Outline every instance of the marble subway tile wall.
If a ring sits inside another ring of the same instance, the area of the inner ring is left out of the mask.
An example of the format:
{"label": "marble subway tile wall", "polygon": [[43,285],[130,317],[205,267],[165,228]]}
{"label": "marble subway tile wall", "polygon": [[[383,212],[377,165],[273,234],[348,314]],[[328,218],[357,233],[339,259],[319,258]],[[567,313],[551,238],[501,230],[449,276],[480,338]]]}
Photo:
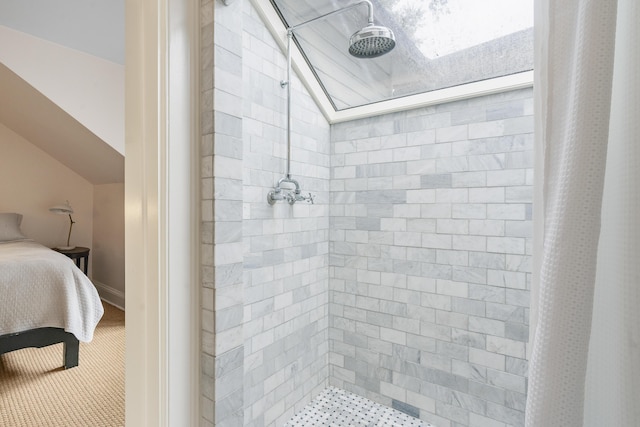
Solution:
{"label": "marble subway tile wall", "polygon": [[328,304],[330,136],[330,128],[320,111],[294,74],[292,81],[292,131],[291,174],[299,183],[305,194],[311,192],[316,196],[315,204],[278,202],[273,207],[267,203],[266,195],[284,174],[286,169],[286,90],[280,86],[280,81],[286,78],[286,59],[249,1],[243,1],[243,5],[242,70],[242,141],[235,146],[242,148],[241,161],[232,160],[222,167],[242,180],[242,190],[230,192],[235,196],[242,196],[242,275],[244,310],[244,425],[257,427],[282,425],[328,385]]}
{"label": "marble subway tile wall", "polygon": [[523,426],[527,371],[526,351],[530,279],[533,123],[532,90],[525,89],[344,123],[332,125],[330,217],[330,384],[420,417],[438,426]]}
{"label": "marble subway tile wall", "polygon": [[201,6],[201,203],[201,271],[202,371],[201,426],[244,426],[244,307],[242,273],[243,258],[242,243],[242,170],[243,161],[242,142],[243,138],[242,41],[243,15],[239,3],[227,8],[217,1],[202,1]]}
{"label": "marble subway tile wall", "polygon": [[285,171],[286,143],[286,93],[278,83],[286,74],[286,60],[248,0],[236,0],[228,6],[216,1],[204,1],[201,7],[201,86],[202,138],[201,149],[202,225],[202,426],[280,426],[328,385],[328,209],[330,169],[329,126],[298,80],[293,81],[293,135],[291,172],[305,191],[316,195],[316,205],[303,203],[268,205],[266,195]]}

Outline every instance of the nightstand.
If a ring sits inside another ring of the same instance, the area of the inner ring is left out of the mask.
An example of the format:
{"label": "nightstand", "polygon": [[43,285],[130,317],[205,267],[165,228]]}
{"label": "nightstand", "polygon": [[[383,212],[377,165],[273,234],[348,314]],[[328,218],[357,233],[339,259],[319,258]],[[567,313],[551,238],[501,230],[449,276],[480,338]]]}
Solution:
{"label": "nightstand", "polygon": [[88,260],[90,249],[86,247],[77,247],[67,250],[66,249],[52,248],[52,249],[65,255],[75,261],[75,264],[81,269],[81,261],[83,261],[83,266],[82,270],[86,276],[88,272]]}

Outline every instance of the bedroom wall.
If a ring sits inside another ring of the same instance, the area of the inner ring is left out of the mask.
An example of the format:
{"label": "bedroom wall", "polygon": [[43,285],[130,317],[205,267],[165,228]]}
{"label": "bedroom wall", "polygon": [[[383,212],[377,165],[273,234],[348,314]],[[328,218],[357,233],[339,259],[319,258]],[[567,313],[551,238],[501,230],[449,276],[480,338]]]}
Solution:
{"label": "bedroom wall", "polygon": [[112,304],[124,309],[125,303],[124,294],[125,290],[124,217],[124,183],[119,183],[99,185],[94,186],[93,233],[94,246],[92,250],[94,256],[92,280],[96,286],[101,297]]}
{"label": "bedroom wall", "polygon": [[[17,212],[23,214],[22,230],[25,235],[46,246],[52,247],[66,244],[69,222],[66,216],[50,213],[48,208],[69,201],[75,212],[73,216],[74,224],[70,244],[92,248],[93,244],[93,202],[94,186],[89,182],[4,125],[0,123],[0,212]],[[92,265],[90,253],[89,275]]]}

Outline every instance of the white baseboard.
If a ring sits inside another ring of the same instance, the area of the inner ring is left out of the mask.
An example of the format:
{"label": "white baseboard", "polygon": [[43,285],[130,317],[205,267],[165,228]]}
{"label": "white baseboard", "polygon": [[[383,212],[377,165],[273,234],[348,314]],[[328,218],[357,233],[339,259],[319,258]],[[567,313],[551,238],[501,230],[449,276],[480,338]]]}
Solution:
{"label": "white baseboard", "polygon": [[93,281],[94,284],[102,300],[124,311],[125,309],[125,296],[124,292],[99,282]]}

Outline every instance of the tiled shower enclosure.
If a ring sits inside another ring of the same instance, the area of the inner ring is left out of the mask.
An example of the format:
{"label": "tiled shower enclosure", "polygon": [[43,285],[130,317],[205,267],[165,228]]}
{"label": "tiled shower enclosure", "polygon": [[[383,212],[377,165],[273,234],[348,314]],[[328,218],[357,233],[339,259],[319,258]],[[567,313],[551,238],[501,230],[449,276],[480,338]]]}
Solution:
{"label": "tiled shower enclosure", "polygon": [[524,424],[531,237],[533,110],[531,89],[523,89],[332,125],[328,124],[298,79],[292,81],[293,140],[291,172],[305,191],[316,195],[316,204],[267,204],[266,197],[285,169],[285,91],[279,86],[286,70],[285,58],[249,1],[236,0],[226,7],[219,1],[201,2],[202,182],[202,426],[282,426],[330,385],[440,426],[519,426]]}

